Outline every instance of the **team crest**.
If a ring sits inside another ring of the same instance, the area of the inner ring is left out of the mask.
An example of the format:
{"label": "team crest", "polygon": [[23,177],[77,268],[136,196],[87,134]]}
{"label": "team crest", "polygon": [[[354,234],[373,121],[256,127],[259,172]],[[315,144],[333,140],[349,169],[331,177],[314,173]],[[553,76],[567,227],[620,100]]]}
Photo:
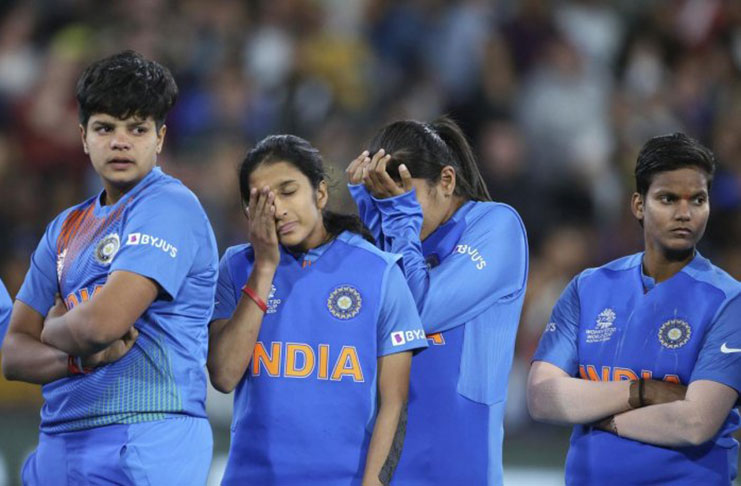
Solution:
{"label": "team crest", "polygon": [[691,327],[686,321],[679,319],[671,319],[660,326],[658,333],[659,340],[664,347],[671,349],[676,349],[685,345],[689,340],[691,336]]}
{"label": "team crest", "polygon": [[356,288],[348,285],[342,285],[334,289],[330,294],[327,301],[327,305],[329,310],[332,315],[339,319],[346,320],[355,317],[359,312],[362,305],[362,299],[360,294]]}
{"label": "team crest", "polygon": [[120,248],[120,239],[117,233],[112,233],[100,240],[94,251],[94,256],[97,262],[103,265],[109,265]]}
{"label": "team crest", "polygon": [[611,308],[606,308],[599,313],[596,319],[594,329],[586,329],[586,343],[596,343],[609,341],[617,329],[613,324],[616,319],[616,312]]}

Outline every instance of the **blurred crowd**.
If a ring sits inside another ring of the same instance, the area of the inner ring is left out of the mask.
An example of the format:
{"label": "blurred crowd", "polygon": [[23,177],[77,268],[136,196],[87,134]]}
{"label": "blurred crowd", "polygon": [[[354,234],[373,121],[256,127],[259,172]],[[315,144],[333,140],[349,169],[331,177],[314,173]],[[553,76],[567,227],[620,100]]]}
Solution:
{"label": "blurred crowd", "polygon": [[20,286],[32,252],[47,223],[61,210],[94,194],[101,187],[81,149],[74,90],[77,77],[90,61],[129,47],[170,67],[180,87],[180,98],[168,120],[167,141],[160,165],[196,191],[211,218],[221,250],[246,238],[237,187],[236,167],[251,144],[271,133],[290,132],[307,138],[320,149],[333,172],[333,208],[354,211],[344,184],[344,167],[365,148],[373,132],[389,121],[406,118],[429,120],[447,112],[463,126],[478,153],[480,165],[495,200],[512,204],[522,215],[530,237],[531,266],[527,298],[520,329],[511,398],[511,426],[526,421],[522,384],[532,353],[555,300],[570,278],[581,269],[641,249],[641,231],[628,210],[633,186],[632,171],[638,149],[651,136],[682,130],[714,149],[719,167],[711,197],[712,217],[700,251],[739,279],[741,274],[741,2],[730,0],[144,0],[99,3],[91,0],[1,1],[0,7],[0,276],[13,296]]}

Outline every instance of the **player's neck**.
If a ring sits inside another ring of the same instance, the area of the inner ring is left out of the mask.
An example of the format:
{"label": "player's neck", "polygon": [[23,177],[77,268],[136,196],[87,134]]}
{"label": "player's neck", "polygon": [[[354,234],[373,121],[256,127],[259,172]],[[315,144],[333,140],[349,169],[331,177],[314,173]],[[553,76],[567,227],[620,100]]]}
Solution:
{"label": "player's neck", "polygon": [[108,206],[116,204],[119,200],[125,196],[136,184],[125,186],[117,186],[106,183],[104,183],[104,191],[101,197],[100,202],[101,206]]}
{"label": "player's neck", "polygon": [[664,251],[647,248],[644,254],[643,263],[643,271],[645,275],[653,278],[656,283],[667,280],[680,271],[694,258],[695,252],[695,248],[679,252]]}

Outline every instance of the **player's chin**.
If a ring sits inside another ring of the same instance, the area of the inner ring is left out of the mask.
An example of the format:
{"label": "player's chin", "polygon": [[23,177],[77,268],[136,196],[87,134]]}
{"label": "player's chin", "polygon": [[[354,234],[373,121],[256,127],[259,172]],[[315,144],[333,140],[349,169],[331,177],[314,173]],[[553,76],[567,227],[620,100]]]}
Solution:
{"label": "player's chin", "polygon": [[284,234],[279,234],[279,240],[280,244],[288,248],[296,248],[301,246],[304,241],[304,239],[298,231],[294,230]]}
{"label": "player's chin", "polygon": [[664,241],[664,247],[667,251],[672,253],[679,254],[690,252],[694,250],[697,243],[697,238],[670,238]]}

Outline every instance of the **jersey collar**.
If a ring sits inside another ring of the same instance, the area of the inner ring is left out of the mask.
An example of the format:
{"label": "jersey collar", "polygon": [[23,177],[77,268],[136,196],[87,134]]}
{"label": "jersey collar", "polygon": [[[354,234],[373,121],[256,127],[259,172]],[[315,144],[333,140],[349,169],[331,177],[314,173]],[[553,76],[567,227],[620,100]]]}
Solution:
{"label": "jersey collar", "polygon": [[102,206],[101,201],[104,196],[105,191],[104,189],[99,192],[95,200],[95,204],[94,213],[96,217],[105,217],[125,203],[126,199],[127,200],[141,188],[147,185],[150,181],[163,175],[161,168],[156,165],[149,173],[114,204]]}

